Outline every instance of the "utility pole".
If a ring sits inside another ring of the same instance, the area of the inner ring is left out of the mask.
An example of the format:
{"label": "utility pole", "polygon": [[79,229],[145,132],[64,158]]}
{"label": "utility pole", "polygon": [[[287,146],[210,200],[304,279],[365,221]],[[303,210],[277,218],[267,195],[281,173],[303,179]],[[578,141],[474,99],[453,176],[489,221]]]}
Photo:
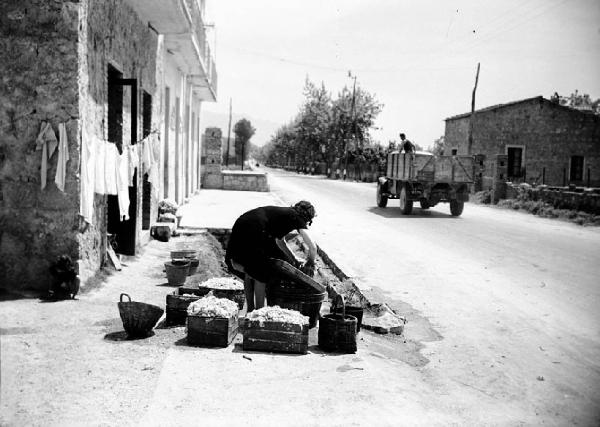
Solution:
{"label": "utility pole", "polygon": [[[352,127],[352,132],[353,138],[356,132],[355,125],[355,116],[354,118],[355,102],[356,76],[353,77],[351,72],[349,70],[348,76],[354,80],[353,87],[351,107]],[[345,161],[343,175],[343,179],[346,179],[348,159],[348,138],[346,138],[345,145]]]}
{"label": "utility pole", "polygon": [[231,130],[232,112],[232,98],[230,98],[229,120],[227,141],[226,156],[225,163],[227,167],[229,162],[229,157],[230,137]]}
{"label": "utility pole", "polygon": [[472,93],[471,112],[469,123],[468,138],[468,143],[467,154],[471,155],[473,140],[473,129],[474,121],[475,101],[476,89],[477,89],[479,73],[480,69],[480,63],[478,63],[477,68],[476,74],[475,83]]}

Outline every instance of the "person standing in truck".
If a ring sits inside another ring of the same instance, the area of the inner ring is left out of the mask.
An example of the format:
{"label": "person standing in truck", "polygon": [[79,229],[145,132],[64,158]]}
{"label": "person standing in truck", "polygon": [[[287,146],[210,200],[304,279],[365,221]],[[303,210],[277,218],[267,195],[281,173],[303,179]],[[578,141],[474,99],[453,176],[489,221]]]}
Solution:
{"label": "person standing in truck", "polygon": [[405,153],[414,153],[415,151],[415,147],[413,143],[407,139],[404,133],[400,133],[400,153],[403,149]]}

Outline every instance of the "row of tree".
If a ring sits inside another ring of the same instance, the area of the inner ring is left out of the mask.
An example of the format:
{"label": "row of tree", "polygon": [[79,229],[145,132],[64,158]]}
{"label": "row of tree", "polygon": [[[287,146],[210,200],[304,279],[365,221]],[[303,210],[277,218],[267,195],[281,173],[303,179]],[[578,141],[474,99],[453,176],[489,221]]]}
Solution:
{"label": "row of tree", "polygon": [[268,164],[287,165],[292,164],[301,167],[323,161],[330,166],[336,159],[351,160],[347,153],[370,152],[374,145],[370,133],[375,121],[383,106],[373,95],[356,84],[356,79],[352,88],[345,86],[334,99],[323,83],[319,87],[307,78],[303,89],[304,101],[295,118],[278,129],[266,145],[256,150],[255,157]]}

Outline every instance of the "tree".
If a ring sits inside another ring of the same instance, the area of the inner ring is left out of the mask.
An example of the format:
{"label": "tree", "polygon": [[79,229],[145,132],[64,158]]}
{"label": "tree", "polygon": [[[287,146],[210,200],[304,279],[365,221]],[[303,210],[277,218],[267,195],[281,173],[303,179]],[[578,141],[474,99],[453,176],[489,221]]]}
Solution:
{"label": "tree", "polygon": [[353,152],[354,148],[365,148],[370,147],[372,143],[369,131],[383,106],[371,94],[357,86],[355,92],[345,87],[334,100],[330,93],[325,87],[323,83],[318,87],[306,77],[304,91],[304,101],[297,116],[289,123],[280,128],[272,138],[266,150],[269,161],[285,161],[287,165],[291,160],[299,167],[307,166],[311,162],[325,161],[329,167],[334,160],[344,155],[347,142],[352,142],[353,147],[349,144],[349,152]]}
{"label": "tree", "polygon": [[443,155],[444,153],[445,136],[443,134],[442,136],[434,141],[433,146],[431,150],[432,153],[436,155]]}
{"label": "tree", "polygon": [[247,146],[251,138],[255,134],[256,130],[252,125],[250,121],[244,118],[236,123],[234,127],[235,139],[235,144],[236,158],[239,154],[241,161],[241,167],[243,171],[243,164],[246,159],[248,151]]}
{"label": "tree", "polygon": [[588,111],[592,112],[597,115],[600,115],[600,99],[593,100],[588,94],[580,94],[577,90],[569,96],[560,96],[556,91],[550,98],[551,101],[556,103],[560,105],[584,111]]}

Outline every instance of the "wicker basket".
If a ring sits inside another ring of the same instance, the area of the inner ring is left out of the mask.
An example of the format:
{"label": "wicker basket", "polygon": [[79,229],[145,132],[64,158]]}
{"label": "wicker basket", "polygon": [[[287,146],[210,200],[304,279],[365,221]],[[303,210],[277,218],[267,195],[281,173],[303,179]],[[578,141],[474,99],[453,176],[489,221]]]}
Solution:
{"label": "wicker basket", "polygon": [[[133,302],[128,294],[122,293],[118,305],[120,316],[122,320],[124,328],[128,335],[134,337],[144,337],[148,335],[162,315],[165,310],[155,305],[139,302]],[[129,301],[123,301],[124,295]]]}
{"label": "wicker basket", "polygon": [[345,353],[355,353],[357,350],[356,336],[357,332],[357,321],[356,317],[346,314],[343,296],[339,295],[334,302],[336,306],[342,308],[342,314],[331,314],[322,316],[319,322],[318,339],[318,346],[326,351]]}
{"label": "wicker basket", "polygon": [[174,260],[165,263],[165,269],[169,285],[174,286],[180,286],[184,284],[188,275],[190,266],[190,260]]}

